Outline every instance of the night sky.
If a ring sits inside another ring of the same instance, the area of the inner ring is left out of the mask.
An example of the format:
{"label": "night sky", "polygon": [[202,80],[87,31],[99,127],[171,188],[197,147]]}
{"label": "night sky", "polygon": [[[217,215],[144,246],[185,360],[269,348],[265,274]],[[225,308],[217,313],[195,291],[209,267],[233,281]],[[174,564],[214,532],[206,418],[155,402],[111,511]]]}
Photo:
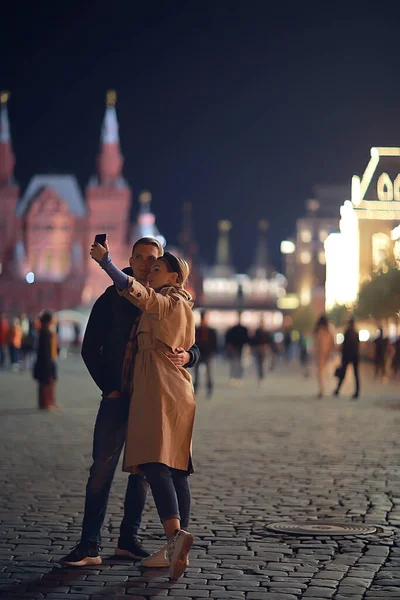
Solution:
{"label": "night sky", "polygon": [[137,206],[137,193],[147,187],[153,194],[153,208],[160,231],[174,244],[180,227],[182,202],[192,201],[196,234],[204,259],[214,260],[218,218],[231,218],[234,263],[240,270],[246,269],[253,258],[257,222],[261,217],[270,220],[269,244],[272,260],[279,266],[279,241],[292,232],[315,183],[348,183],[353,173],[362,174],[368,160],[370,146],[400,145],[399,11],[386,6],[381,16],[377,4],[372,12],[339,12],[332,3],[320,3],[317,11],[304,3],[275,5],[264,0],[121,1],[23,2],[16,0],[1,7],[0,88],[12,92],[9,106],[14,150],[17,158],[16,177],[24,190],[31,176],[38,173],[75,173],[83,188],[95,170],[106,89],[117,89],[121,145],[125,160],[124,174],[132,188]]}

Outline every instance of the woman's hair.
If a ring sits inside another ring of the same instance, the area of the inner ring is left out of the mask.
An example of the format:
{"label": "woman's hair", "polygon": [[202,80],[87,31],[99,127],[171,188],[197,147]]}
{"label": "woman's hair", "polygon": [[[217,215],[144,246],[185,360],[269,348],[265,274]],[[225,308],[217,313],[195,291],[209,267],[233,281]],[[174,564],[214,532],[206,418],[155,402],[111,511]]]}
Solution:
{"label": "woman's hair", "polygon": [[166,251],[163,256],[158,260],[163,260],[167,266],[168,271],[174,273],[176,272],[178,274],[177,283],[183,288],[188,278],[190,273],[190,269],[188,263],[183,259],[172,254]]}
{"label": "woman's hair", "polygon": [[42,324],[49,324],[52,322],[53,318],[53,314],[51,311],[45,310],[40,314],[40,320]]}
{"label": "woman's hair", "polygon": [[328,329],[328,325],[329,325],[327,317],[325,315],[321,315],[316,324],[315,327],[314,331],[317,332],[320,328]]}

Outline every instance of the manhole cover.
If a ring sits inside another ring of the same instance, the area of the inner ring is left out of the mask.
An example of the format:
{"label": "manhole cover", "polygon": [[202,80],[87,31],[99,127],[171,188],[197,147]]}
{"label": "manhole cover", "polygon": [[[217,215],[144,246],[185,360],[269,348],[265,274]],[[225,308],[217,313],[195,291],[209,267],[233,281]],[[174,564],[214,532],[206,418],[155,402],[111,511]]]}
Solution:
{"label": "manhole cover", "polygon": [[337,535],[341,536],[350,535],[363,535],[375,533],[378,528],[364,525],[349,524],[318,521],[310,521],[294,523],[294,522],[283,521],[269,524],[265,527],[269,530],[281,533],[304,535]]}

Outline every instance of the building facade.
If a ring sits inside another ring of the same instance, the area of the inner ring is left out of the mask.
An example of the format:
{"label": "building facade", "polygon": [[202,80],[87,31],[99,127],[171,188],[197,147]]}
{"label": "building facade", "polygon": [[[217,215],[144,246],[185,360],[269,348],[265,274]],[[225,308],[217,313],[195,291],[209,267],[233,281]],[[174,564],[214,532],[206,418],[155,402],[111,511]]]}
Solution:
{"label": "building facade", "polygon": [[58,311],[62,309],[92,304],[110,282],[89,255],[90,244],[97,233],[107,233],[115,262],[119,265],[127,265],[133,242],[143,235],[154,235],[165,243],[155,224],[155,219],[150,209],[151,195],[147,192],[141,195],[137,222],[133,224],[130,219],[132,199],[131,189],[122,174],[124,160],[120,149],[115,92],[109,92],[101,134],[96,174],[92,176],[83,193],[74,175],[33,175],[23,195],[14,177],[15,159],[13,151],[7,108],[8,94],[1,93],[0,120],[0,309],[14,315],[24,312],[34,314],[46,307]]}

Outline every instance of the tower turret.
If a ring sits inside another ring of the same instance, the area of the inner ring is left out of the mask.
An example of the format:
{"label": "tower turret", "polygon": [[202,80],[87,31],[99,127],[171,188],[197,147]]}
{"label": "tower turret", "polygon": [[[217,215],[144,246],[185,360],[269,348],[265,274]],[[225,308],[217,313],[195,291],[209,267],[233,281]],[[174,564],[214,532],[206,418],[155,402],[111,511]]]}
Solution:
{"label": "tower turret", "polygon": [[13,176],[15,164],[15,157],[13,153],[8,115],[7,104],[9,97],[9,92],[0,92],[0,186],[9,185]]}
{"label": "tower turret", "polygon": [[119,129],[116,111],[115,107],[117,98],[115,90],[108,90],[106,98],[106,109],[101,132],[101,146],[97,161],[98,167],[98,173],[100,184],[104,186],[115,186],[118,182],[121,176],[124,160],[120,150],[119,134],[118,129]]}
{"label": "tower turret", "polygon": [[267,241],[267,237],[266,233],[269,227],[268,220],[263,219],[258,222],[258,237],[255,255],[254,262],[250,269],[250,276],[257,278],[267,278],[269,269],[268,250]]}

